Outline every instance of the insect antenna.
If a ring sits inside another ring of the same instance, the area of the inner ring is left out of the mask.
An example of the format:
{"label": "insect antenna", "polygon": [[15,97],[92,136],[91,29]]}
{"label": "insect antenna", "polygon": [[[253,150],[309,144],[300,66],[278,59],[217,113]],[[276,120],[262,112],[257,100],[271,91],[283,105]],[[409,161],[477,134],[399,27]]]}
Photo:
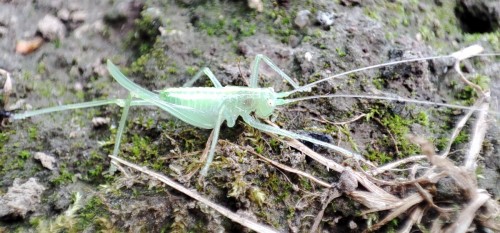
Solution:
{"label": "insect antenna", "polygon": [[[452,108],[466,110],[470,110],[477,111],[482,110],[481,108],[459,105],[445,103],[441,103],[429,101],[411,99],[395,95],[389,96],[376,96],[372,95],[350,94],[327,94],[325,95],[317,95],[311,96],[301,97],[290,99],[285,99],[279,102],[278,101],[279,105],[284,105],[301,101],[317,99],[322,98],[359,98],[370,99],[391,101],[400,102],[405,102],[418,104],[425,105],[432,105],[436,106]],[[500,116],[500,112],[496,111],[490,111],[488,113]]]}
{"label": "insect antenna", "polygon": [[500,53],[488,53],[480,54],[484,49],[479,45],[472,45],[456,52],[452,53],[448,55],[434,56],[396,61],[380,64],[364,67],[344,72],[331,76],[327,77],[305,85],[297,88],[291,91],[286,92],[278,93],[278,96],[282,98],[298,92],[306,92],[320,83],[344,76],[354,73],[360,72],[372,69],[380,68],[406,63],[422,61],[441,59],[449,58],[453,58],[456,60],[455,64],[457,64],[461,61],[472,57],[479,56],[489,56],[491,57],[500,56]]}

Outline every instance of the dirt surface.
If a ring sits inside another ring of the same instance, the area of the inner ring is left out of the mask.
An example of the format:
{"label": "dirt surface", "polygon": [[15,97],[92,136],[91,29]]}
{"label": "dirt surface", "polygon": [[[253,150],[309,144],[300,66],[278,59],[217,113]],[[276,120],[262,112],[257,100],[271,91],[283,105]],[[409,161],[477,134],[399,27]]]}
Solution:
{"label": "dirt surface", "polygon": [[[392,1],[291,1],[285,0],[213,1],[191,0],[167,1],[5,1],[0,1],[0,68],[10,73],[14,89],[2,88],[3,115],[65,104],[112,98],[125,98],[128,92],[111,78],[106,69],[106,60],[110,59],[134,82],[150,90],[181,86],[203,67],[209,67],[223,85],[245,86],[251,73],[250,65],[257,54],[264,54],[294,80],[303,85],[349,70],[390,61],[448,54],[474,44],[482,45],[487,53],[500,52],[500,4],[496,1]],[[144,175],[108,171],[121,110],[116,105],[35,116],[22,120],[3,120],[0,136],[0,197],[8,196],[12,187],[32,180],[45,189],[38,200],[20,204],[27,212],[0,215],[0,232],[239,232],[247,230],[204,205]],[[253,128],[240,119],[233,128],[222,126],[215,159],[206,177],[200,177],[197,169],[204,163],[199,160],[211,131],[199,129],[152,107],[132,107],[118,156],[166,175],[215,202],[283,232],[309,232],[322,208],[324,213],[319,224],[318,232],[362,232],[386,216],[387,212],[365,213],[366,207],[345,194],[330,202],[327,189],[294,173],[284,171],[247,152],[253,151],[275,161],[306,172],[330,183],[336,183],[342,176],[304,155],[281,140]],[[467,111],[412,103],[354,98],[324,98],[281,106],[273,114],[274,123],[284,129],[321,140],[360,154],[377,166],[423,152],[406,137],[410,133],[424,137],[435,145],[438,154],[444,151],[454,128]],[[449,58],[396,65],[353,74],[325,82],[293,97],[327,94],[395,95],[411,99],[471,106],[480,96],[461,81]],[[500,164],[498,116],[500,89],[500,63],[499,56],[471,58],[460,65],[466,76],[484,90],[491,89],[488,130],[482,143],[475,173],[479,188],[485,189],[497,204],[500,196]],[[455,139],[448,157],[458,166],[463,165],[471,140],[475,119],[474,115]],[[442,182],[428,187],[438,205],[460,204],[466,201],[452,183]],[[281,92],[293,89],[276,72],[264,65],[260,68],[259,85]],[[352,161],[331,150],[310,143],[306,145],[327,158],[357,170]],[[414,231],[426,231],[440,221],[438,211],[429,210]],[[410,164],[376,176],[387,181],[408,178]],[[380,186],[400,199],[416,192],[413,186]],[[409,214],[403,214],[381,227],[381,233],[400,229]],[[49,157],[50,165],[43,164],[34,156],[41,152]],[[201,79],[194,86],[213,86],[207,79]],[[424,159],[415,163],[425,168],[431,165]],[[485,228],[474,222],[475,231],[483,232]],[[451,216],[443,225],[451,224],[455,220]],[[6,82],[5,74],[1,78],[0,87]]]}

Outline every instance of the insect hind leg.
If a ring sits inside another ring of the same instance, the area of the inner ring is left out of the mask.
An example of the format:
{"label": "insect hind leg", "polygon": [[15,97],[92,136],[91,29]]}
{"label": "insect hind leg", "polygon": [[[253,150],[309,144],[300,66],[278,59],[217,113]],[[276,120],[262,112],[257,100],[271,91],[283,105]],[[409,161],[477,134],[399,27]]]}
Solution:
{"label": "insect hind leg", "polygon": [[198,71],[196,75],[183,85],[183,87],[190,87],[204,74],[207,76],[216,88],[222,88],[222,86],[213,73],[208,67],[205,67]]}

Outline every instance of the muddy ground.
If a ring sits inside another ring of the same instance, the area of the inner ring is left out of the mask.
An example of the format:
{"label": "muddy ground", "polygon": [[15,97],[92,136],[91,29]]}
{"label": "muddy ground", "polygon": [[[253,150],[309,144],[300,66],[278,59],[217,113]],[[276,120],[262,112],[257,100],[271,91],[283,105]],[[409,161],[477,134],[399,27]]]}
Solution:
{"label": "muddy ground", "polygon": [[[181,86],[202,67],[209,67],[223,85],[246,85],[250,72],[250,65],[257,54],[264,54],[294,80],[303,85],[344,71],[389,61],[436,55],[445,55],[473,44],[480,44],[488,52],[500,52],[500,4],[496,1],[357,1],[353,0],[323,1],[254,0],[226,1],[181,0],[176,1],[0,1],[0,68],[10,73],[13,90],[2,97],[3,115],[64,104],[111,98],[126,98],[127,92],[108,75],[105,60],[110,59],[133,81],[150,90]],[[21,120],[3,120],[0,139],[0,232],[241,232],[244,228],[194,200],[145,176],[130,172],[129,176],[109,171],[110,161],[107,155],[112,153],[120,112],[116,105],[48,114]],[[119,156],[169,176],[217,203],[285,232],[308,232],[326,198],[326,189],[298,175],[281,170],[247,152],[253,151],[273,160],[316,176],[329,183],[338,181],[340,174],[327,169],[281,141],[249,126],[240,119],[232,129],[223,124],[214,162],[206,177],[201,178],[196,170],[203,164],[199,160],[211,131],[197,128],[152,107],[134,107],[128,120]],[[409,141],[406,134],[421,135],[433,143],[438,153],[443,151],[456,124],[467,111],[412,103],[347,98],[304,101],[280,107],[272,117],[281,128],[329,142],[360,154],[377,165],[421,153],[420,148]],[[375,69],[326,82],[294,97],[315,94],[352,94],[379,95],[383,92],[419,100],[466,105],[473,105],[479,95],[464,84],[453,71],[448,58]],[[346,196],[342,196],[327,205],[318,230],[322,232],[362,232],[384,217],[388,212],[363,213],[366,207]],[[498,116],[492,112],[475,173],[480,187],[484,189],[498,202],[500,195],[500,164]],[[498,58],[481,57],[467,60],[461,66],[469,79],[483,88],[492,90],[491,110],[498,111],[500,62]],[[462,164],[471,138],[472,118],[453,143],[449,157],[458,165]],[[274,71],[262,65],[259,85],[272,87],[279,92],[292,89]],[[435,198],[438,204],[460,203],[460,192],[436,185]],[[346,166],[355,166],[334,151],[312,144],[306,144],[319,153]],[[408,169],[387,171],[377,177],[385,180],[408,179]],[[436,220],[437,213],[431,209],[414,231],[427,231]],[[381,186],[388,192],[402,198],[416,191],[412,186],[397,187]],[[397,230],[408,216],[403,214],[381,228],[382,232]],[[55,160],[43,164],[38,157],[45,155]],[[212,86],[206,79],[197,82],[196,86]],[[474,231],[483,232],[483,228],[473,223]],[[417,163],[424,167],[429,165],[424,159]],[[453,223],[451,216],[444,225]],[[1,85],[7,80],[3,74]],[[19,196],[27,197],[13,202]]]}

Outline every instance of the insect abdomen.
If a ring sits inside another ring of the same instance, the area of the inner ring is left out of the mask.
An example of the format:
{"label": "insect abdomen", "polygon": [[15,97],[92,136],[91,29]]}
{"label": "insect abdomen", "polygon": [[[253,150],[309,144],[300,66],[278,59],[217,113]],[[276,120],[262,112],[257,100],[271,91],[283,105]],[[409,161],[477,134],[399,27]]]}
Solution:
{"label": "insect abdomen", "polygon": [[177,115],[178,114],[183,116],[178,118],[192,125],[202,128],[210,129],[216,127],[215,125],[224,96],[210,91],[209,88],[173,88],[171,89],[166,89],[160,92],[160,98],[165,101],[174,105],[179,106]]}

